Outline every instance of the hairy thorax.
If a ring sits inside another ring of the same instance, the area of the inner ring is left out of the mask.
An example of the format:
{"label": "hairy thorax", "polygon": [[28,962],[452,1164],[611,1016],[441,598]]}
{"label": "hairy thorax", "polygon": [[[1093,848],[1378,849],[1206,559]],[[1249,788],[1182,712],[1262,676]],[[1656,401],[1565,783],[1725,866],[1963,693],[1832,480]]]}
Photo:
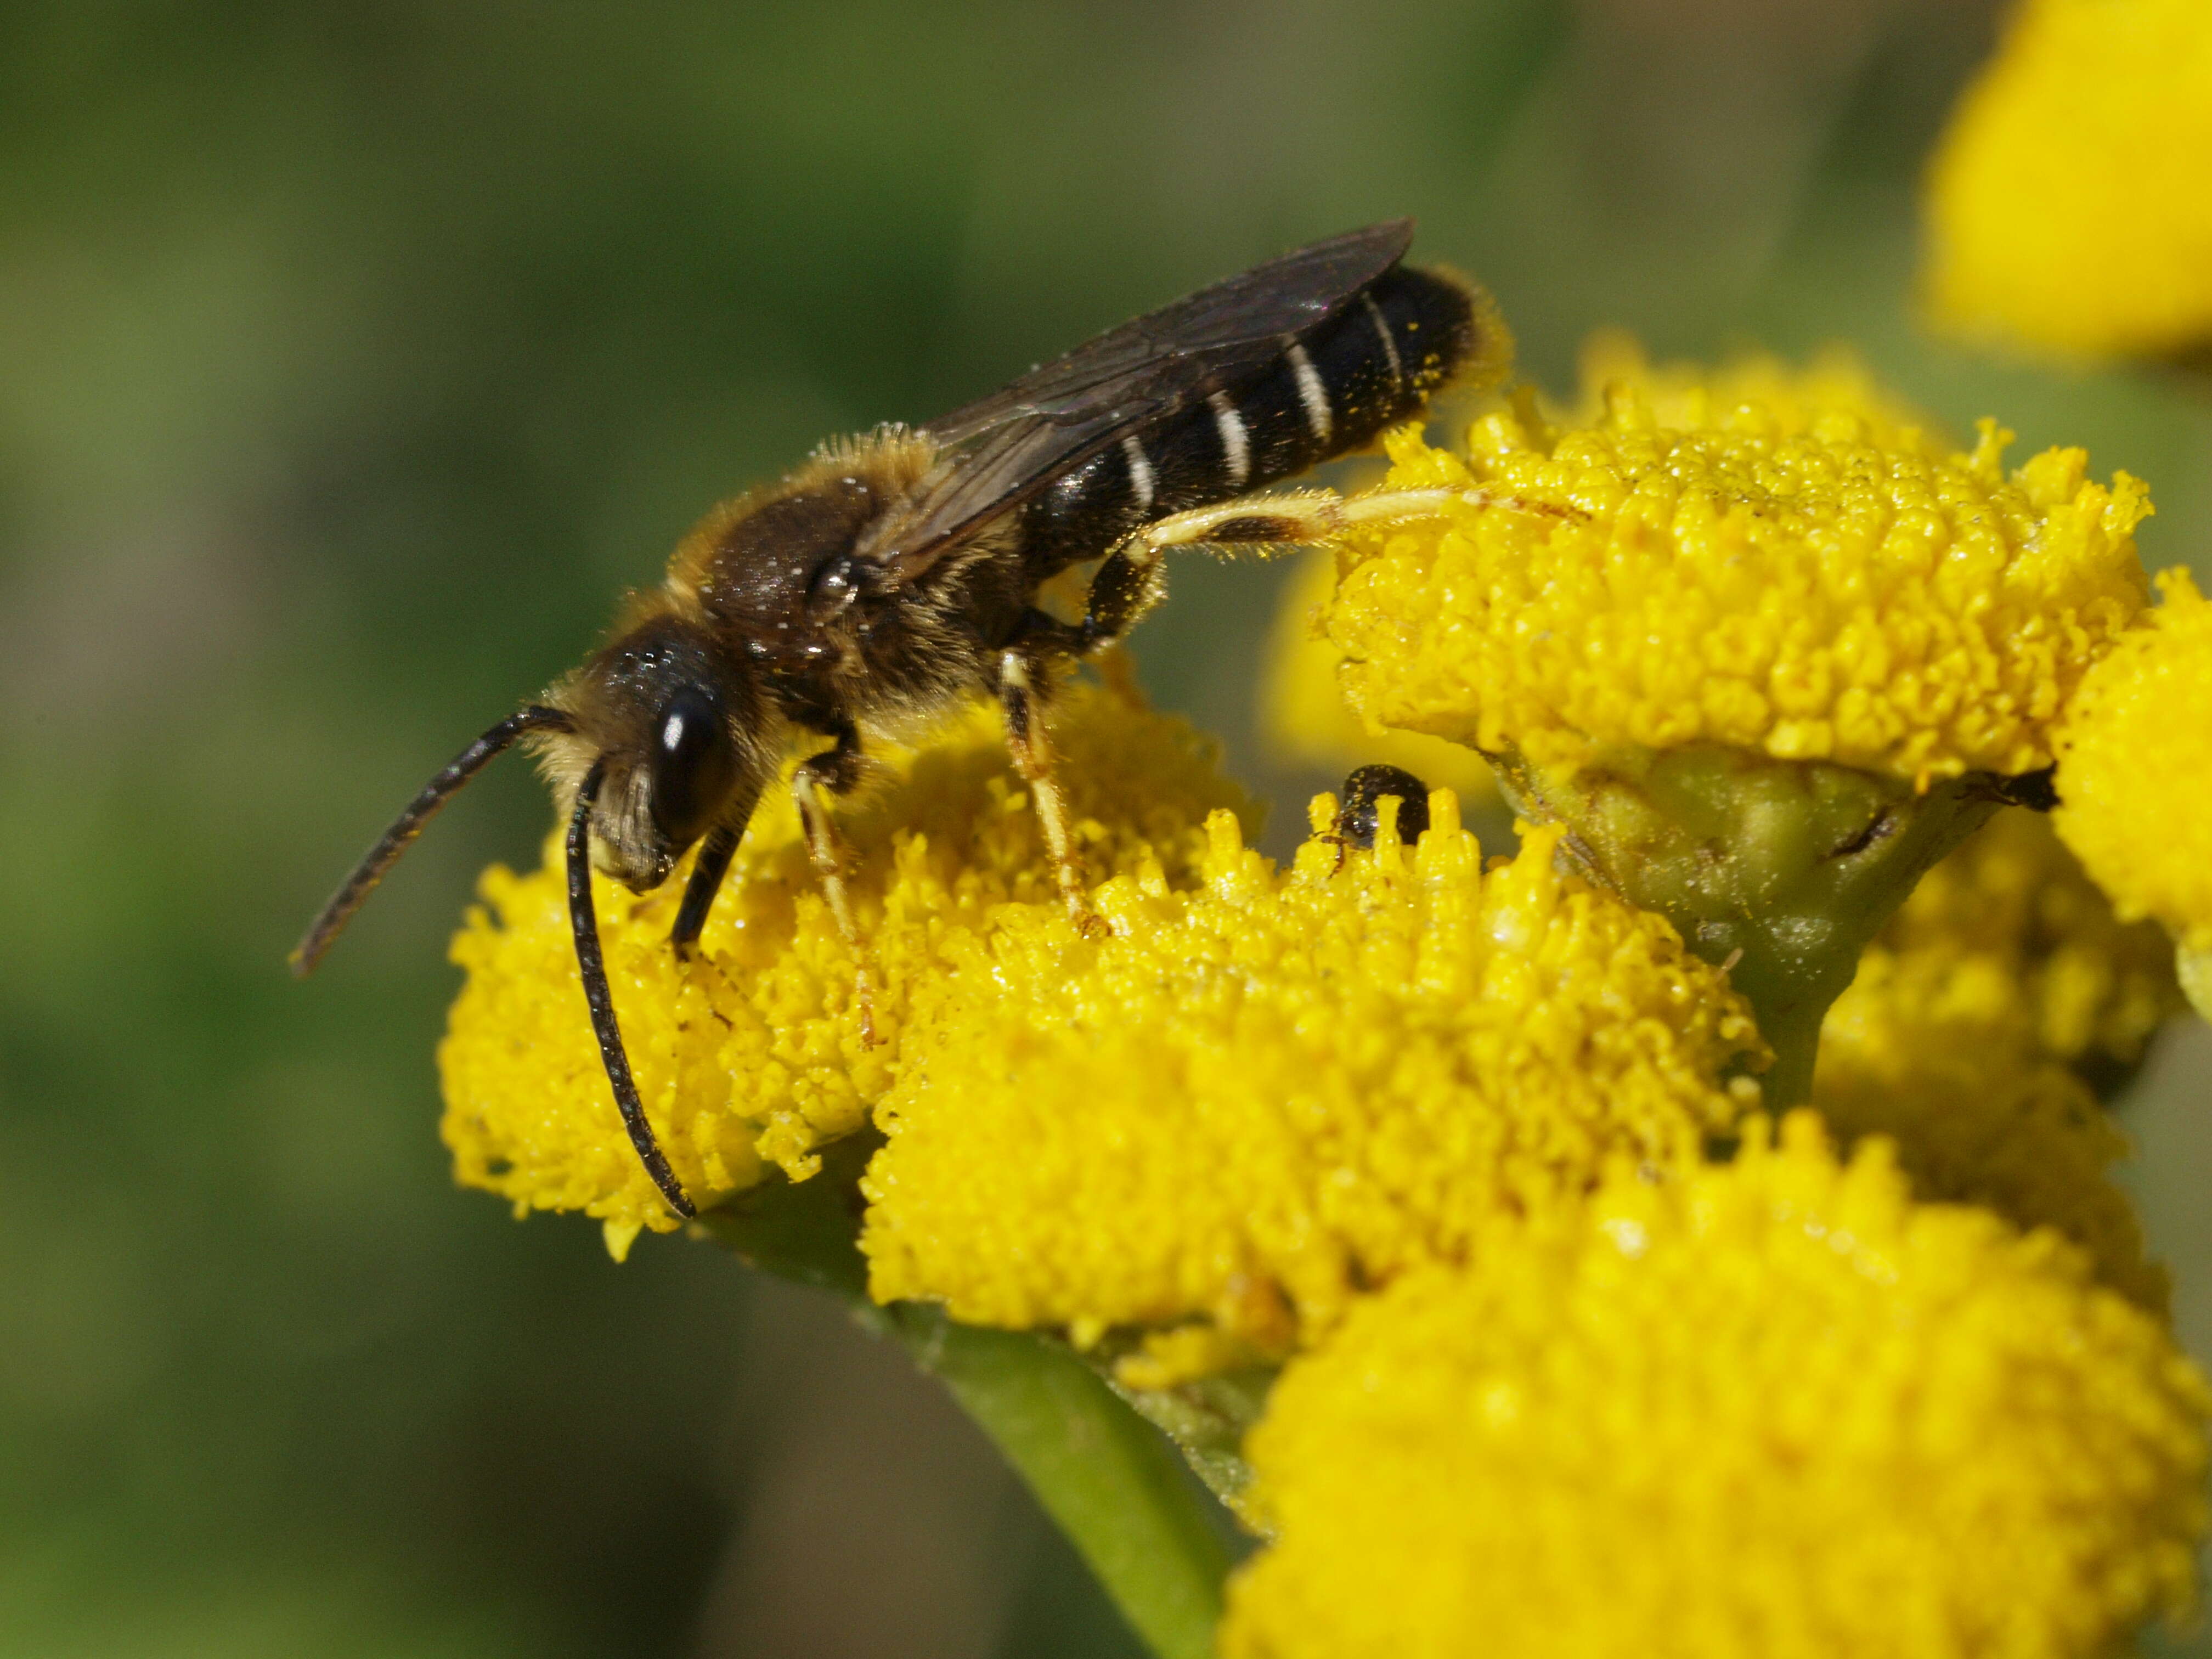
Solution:
{"label": "hairy thorax", "polygon": [[679,548],[669,575],[671,595],[692,604],[787,718],[814,729],[833,732],[847,723],[896,729],[927,718],[963,692],[988,681],[996,653],[1020,617],[1024,603],[1012,527],[977,537],[909,580],[896,580],[876,550],[893,544],[915,496],[939,461],[927,440],[893,428],[828,447],[787,479],[716,509]]}

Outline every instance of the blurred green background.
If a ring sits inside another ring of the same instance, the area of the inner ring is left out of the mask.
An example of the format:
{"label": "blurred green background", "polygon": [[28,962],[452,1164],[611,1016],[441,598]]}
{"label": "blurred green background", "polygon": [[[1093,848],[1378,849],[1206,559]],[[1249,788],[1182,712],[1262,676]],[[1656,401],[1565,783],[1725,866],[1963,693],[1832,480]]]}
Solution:
{"label": "blurred green background", "polygon": [[[532,858],[547,809],[526,767],[495,771],[435,829],[310,987],[282,965],[302,923],[387,816],[464,740],[571,663],[702,509],[842,430],[935,413],[1119,319],[1308,238],[1399,213],[1420,216],[1419,252],[1480,274],[1501,296],[1533,378],[1564,388],[1588,330],[1625,324],[1663,355],[1854,340],[1883,373],[1960,429],[1981,413],[2150,478],[2161,510],[2141,539],[2154,567],[2212,551],[2212,410],[2154,373],[2073,374],[1982,360],[1923,339],[1910,313],[1915,173],[1950,98],[1992,38],[1986,0],[1403,0],[896,6],[140,3],[0,4],[0,1656],[1078,1655],[1135,1651],[1068,1553],[951,1408],[830,1310],[700,1247],[650,1239],[617,1269],[586,1222],[531,1220],[449,1185],[430,1054],[455,981],[443,943],[484,863]],[[1224,734],[1235,765],[1296,807],[1312,779],[1273,769],[1255,744],[1249,696],[1279,569],[1186,564],[1138,646],[1152,690]],[[2212,1048],[2197,1027],[2170,1036],[2129,1110],[2153,1235],[2178,1266],[2184,1338],[2212,1353],[2212,1146],[2201,1121]]]}

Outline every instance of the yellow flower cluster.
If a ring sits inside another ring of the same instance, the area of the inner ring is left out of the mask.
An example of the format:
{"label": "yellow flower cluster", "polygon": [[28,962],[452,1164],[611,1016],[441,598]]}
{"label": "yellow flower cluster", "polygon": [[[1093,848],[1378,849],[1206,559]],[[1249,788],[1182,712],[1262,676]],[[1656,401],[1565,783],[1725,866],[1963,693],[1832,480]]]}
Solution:
{"label": "yellow flower cluster", "polygon": [[[1994,424],[1962,455],[1849,359],[1659,368],[1614,339],[1591,346],[1583,407],[1554,418],[1525,392],[1475,421],[1462,454],[1394,434],[1390,488],[1483,488],[1492,498],[1362,535],[1302,574],[1280,641],[1272,716],[1302,758],[1466,777],[1480,747],[1590,820],[1526,829],[1518,856],[1486,860],[1445,787],[1417,844],[1385,823],[1370,852],[1336,842],[1327,796],[1287,866],[1251,848],[1254,813],[1193,732],[1113,688],[1072,688],[1052,720],[1103,935],[1073,927],[991,708],[884,759],[871,793],[842,808],[860,948],[832,920],[787,799],[763,808],[689,962],[666,945],[685,871],[652,896],[598,889],[610,980],[643,1100],[678,1176],[703,1207],[767,1176],[813,1176],[826,1142],[878,1126],[860,1239],[875,1298],[938,1302],[968,1324],[1064,1331],[1139,1391],[1287,1361],[1245,1454],[1257,1481],[1237,1503],[1274,1540],[1236,1583],[1221,1644],[1230,1659],[1509,1652],[2081,1656],[2189,1599],[2210,1398],[2163,1331],[2167,1285],[2108,1169],[2126,1148],[2091,1086],[2134,1063],[2176,994],[2159,939],[2118,920],[2039,817],[2009,811],[1933,872],[1879,935],[1811,1048],[1818,1012],[1913,872],[1821,886],[1837,823],[1917,827],[1896,802],[1988,801],[1960,773],[2059,767],[2060,829],[2122,902],[2212,945],[2212,851],[2185,796],[2212,768],[2212,616],[2183,576],[2148,623],[2131,533],[2149,504],[2135,480],[2091,483],[2080,451],[2051,451],[2008,474]],[[590,1212],[619,1256],[642,1228],[675,1225],[621,1129],[579,990],[557,836],[537,874],[492,871],[453,950],[469,977],[440,1054],[457,1173],[516,1206]],[[1849,1153],[1839,1160],[1810,1114],[1773,1133],[1753,1077],[1772,1060],[1734,975]],[[1683,914],[1711,957],[1746,923],[1725,971],[1690,954],[1674,925],[1561,869],[1565,836],[1593,868]],[[1603,757],[1629,803],[1551,775]]]}
{"label": "yellow flower cluster", "polygon": [[2154,918],[2195,954],[2212,948],[2212,609],[2185,570],[2161,575],[2162,605],[2084,680],[2069,708],[2060,749],[2058,832],[2126,918]]}
{"label": "yellow flower cluster", "polygon": [[1919,1197],[1985,1205],[2022,1228],[2052,1225],[2089,1252],[2102,1281],[2161,1314],[2170,1294],[2166,1269],[2149,1261],[2132,1204],[2107,1173],[2129,1151],[2128,1139],[2101,1107],[2088,1079],[2124,1074],[2139,1058],[2157,1025],[2182,1006],[2168,946],[2156,928],[2121,924],[2040,814],[2008,810],[1929,873],[1861,960],[1856,979],[1830,1011],[1822,1029],[1814,1103],[1847,1139],[1874,1132],[1892,1137]]}
{"label": "yellow flower cluster", "polygon": [[1328,1346],[1287,1369],[1247,1448],[1257,1477],[1252,1499],[1276,1540],[1235,1582],[1221,1649],[1227,1659],[1433,1659],[1474,1653],[1564,1653],[1590,1659],[1830,1659],[1837,1654],[2097,1656],[2145,1617],[2188,1607],[2204,1506],[2206,1384],[2151,1317],[2090,1282],[2080,1257],[2047,1232],[2021,1238],[1983,1211],[1915,1203],[1877,1146],[1838,1165],[1810,1114],[1798,1114],[1773,1147],[1756,1119],[1736,1161],[1653,1183],[1622,1170],[1584,1212],[1560,1213],[1489,1247],[1485,1271],[1413,1273],[1355,1311]]}
{"label": "yellow flower cluster", "polygon": [[1996,57],[1961,100],[1929,172],[1926,289],[1933,309],[1952,325],[2074,353],[2165,353],[2212,337],[2212,11],[2199,0],[2023,0]]}
{"label": "yellow flower cluster", "polygon": [[[1372,854],[1350,854],[1317,836],[1281,871],[1243,844],[1232,818],[1217,813],[1196,888],[1179,890],[1152,870],[1105,884],[1093,898],[1113,937],[1088,941],[1042,908],[964,945],[954,994],[878,1115],[890,1140],[864,1182],[873,1295],[944,1300],[959,1320],[1005,1327],[1069,1326],[1082,1341],[1110,1327],[1201,1324],[1231,1340],[1225,1351],[1279,1354],[1335,1322],[1360,1291],[1425,1262],[1462,1260],[1496,1218],[1578,1205],[1611,1157],[1672,1169],[1697,1161],[1706,1136],[1727,1131],[1757,1090],[1717,1083],[1729,1062],[1759,1058],[1746,1007],[1665,923],[1554,869],[1555,830],[1531,832],[1518,858],[1486,872],[1448,793],[1438,792],[1418,849],[1382,835]],[[1223,1346],[1169,1340],[1126,1377],[1151,1383],[1220,1361]]]}
{"label": "yellow flower cluster", "polygon": [[[875,791],[838,815],[858,864],[850,883],[873,974],[872,1044],[865,1040],[854,994],[860,966],[830,915],[786,797],[763,803],[690,964],[678,962],[666,942],[689,866],[643,897],[600,880],[595,885],[607,965],[630,1060],[657,1136],[686,1189],[702,1207],[759,1179],[765,1161],[801,1179],[816,1168],[815,1146],[859,1128],[894,1076],[912,1024],[968,930],[988,930],[1001,907],[1029,904],[1059,914],[1052,867],[1024,790],[1010,771],[998,712],[981,707],[919,750],[890,757]],[[502,1194],[518,1208],[576,1209],[602,1218],[618,1255],[641,1228],[675,1226],[622,1131],[583,1007],[556,833],[540,871],[521,878],[495,866],[452,951],[468,975],[439,1054],[447,1108],[442,1128],[461,1182]],[[1144,869],[1190,880],[1209,811],[1252,811],[1191,728],[1102,690],[1073,686],[1054,712],[1077,836],[1096,875]]]}
{"label": "yellow flower cluster", "polygon": [[1826,760],[1924,783],[1973,769],[2017,775],[2049,764],[2055,717],[2083,672],[2141,610],[2145,589],[2131,532],[2150,507],[2142,484],[2122,473],[2109,488],[2089,481],[2082,451],[2052,449],[2008,474],[2001,461],[2006,437],[1987,422],[1973,452],[1945,455],[1924,431],[1832,365],[1799,378],[1766,368],[1771,402],[1748,395],[1752,369],[1698,385],[1644,374],[1611,382],[1586,425],[1552,427],[1528,399],[1475,422],[1464,455],[1431,447],[1408,429],[1392,436],[1390,489],[1466,488],[1578,509],[1575,520],[1520,511],[1506,500],[1451,507],[1431,517],[1352,538],[1328,625],[1351,702],[1372,721],[1571,768],[1620,744],[1662,750],[1715,742],[1786,760]]}

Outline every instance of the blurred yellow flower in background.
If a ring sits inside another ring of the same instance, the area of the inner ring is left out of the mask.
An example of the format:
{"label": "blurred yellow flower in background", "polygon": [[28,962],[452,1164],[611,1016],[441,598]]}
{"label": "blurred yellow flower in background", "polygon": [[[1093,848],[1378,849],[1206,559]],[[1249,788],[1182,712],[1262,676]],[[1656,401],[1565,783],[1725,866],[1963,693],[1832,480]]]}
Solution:
{"label": "blurred yellow flower in background", "polygon": [[1975,1024],[2008,1056],[2051,1058],[2100,1085],[2133,1068],[2158,1027],[2182,1008],[2165,939],[2155,927],[2122,920],[2054,830],[2051,815],[2013,810],[2002,812],[1923,879],[1876,941],[1891,972],[1919,982],[1913,997],[1926,1007]]}
{"label": "blurred yellow flower in background", "polygon": [[1936,318],[1953,328],[2069,353],[2157,355],[2177,352],[2212,338],[2212,9],[2197,0],[2027,0],[2016,9],[1996,56],[1961,99],[1929,168],[1924,295]]}
{"label": "blurred yellow flower in background", "polygon": [[1716,364],[1688,361],[1653,362],[1638,339],[1622,330],[1595,331],[1584,343],[1578,366],[1579,392],[1571,410],[1553,418],[1561,426],[1595,426],[1603,423],[1624,388],[1632,391],[1660,428],[1684,431],[1722,429],[1739,422],[1781,439],[1816,436],[1824,432],[1851,434],[1875,447],[1942,462],[1956,448],[1935,417],[1880,383],[1863,359],[1846,347],[1832,344],[1799,365],[1767,352],[1743,350]]}
{"label": "blurred yellow flower in background", "polygon": [[1233,1583],[1222,1652],[1234,1659],[1560,1652],[1587,1659],[1828,1659],[1849,1654],[2096,1656],[2146,1616],[2188,1608],[2204,1507],[2206,1383],[2154,1318],[2089,1282],[2083,1260],[2048,1232],[2021,1238],[1984,1211],[1916,1203],[1878,1146],[1839,1165],[1811,1114],[1796,1114],[1775,1147],[1755,1119],[1735,1161],[1653,1182],[1622,1170],[1584,1213],[1558,1213],[1488,1247],[1481,1272],[1423,1271],[1362,1304],[1328,1346],[1288,1367],[1247,1443],[1257,1480],[1250,1499],[1274,1540]]}
{"label": "blurred yellow flower in background", "polygon": [[2170,1291],[2165,1267],[2149,1261],[2132,1203],[2107,1172],[2130,1151],[2128,1138],[2100,1105],[2096,1087],[2129,1074],[2159,1024],[2182,1007],[2167,943],[2156,928],[2121,923],[2040,814],[2008,809],[1929,873],[1860,960],[1856,978],[1829,1011],[1822,1027],[1813,1103],[1846,1140],[1873,1132],[1891,1136],[1919,1198],[1985,1205],[2023,1229],[2051,1224],[2089,1252],[2102,1281],[2161,1314]]}

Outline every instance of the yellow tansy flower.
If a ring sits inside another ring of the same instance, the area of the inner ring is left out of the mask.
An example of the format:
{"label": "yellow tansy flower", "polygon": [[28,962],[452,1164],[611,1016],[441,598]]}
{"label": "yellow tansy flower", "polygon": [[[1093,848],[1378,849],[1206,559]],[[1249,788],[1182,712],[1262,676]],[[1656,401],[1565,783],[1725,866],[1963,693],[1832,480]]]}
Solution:
{"label": "yellow tansy flower", "polygon": [[2167,944],[2156,928],[2121,924],[2040,814],[2009,809],[1931,872],[1862,957],[1856,979],[1830,1010],[1822,1028],[1813,1102],[1841,1135],[1888,1134],[1919,1197],[1987,1205],[2021,1228],[2053,1225],[2090,1253],[2100,1279],[2154,1311],[2164,1312],[2170,1291],[2166,1269],[2148,1261],[2134,1206],[2106,1172],[2129,1152],[2128,1138],[2100,1104],[2091,1082],[2124,1076],[2139,1058],[2154,1029],[2181,1005]]}
{"label": "yellow tansy flower", "polygon": [[1327,1346],[1286,1370],[1247,1447],[1257,1478],[1252,1501],[1275,1540],[1234,1583],[1221,1648],[1227,1659],[1433,1659],[1490,1651],[1692,1659],[2103,1655],[2145,1618],[2188,1607],[2204,1510],[2206,1383],[2151,1316],[2090,1282],[2081,1257],[2047,1231],[2022,1238],[1984,1211],[1913,1202],[1877,1143],[1839,1166],[1809,1114],[1793,1116],[1775,1148],[1755,1121],[1737,1160],[1653,1183],[1622,1171],[1583,1216],[1560,1215],[1493,1247],[1481,1270],[1415,1273],[1358,1308]]}
{"label": "yellow tansy flower", "polygon": [[[1909,992],[1885,975],[1871,975],[1873,988],[1847,993],[1831,1012],[1813,1099],[1825,1118],[1848,1140],[1875,1133],[1896,1141],[1901,1165],[1920,1198],[1984,1206],[2022,1229],[2051,1226],[2088,1252],[2100,1280],[2162,1318],[2168,1311],[2172,1283],[2164,1265],[2152,1261],[2132,1203],[2107,1172],[2131,1151],[2128,1139],[2077,1075],[2053,1060],[2017,1060],[1996,1048],[1983,1054],[1971,1046],[1983,1032],[1913,1015]],[[1872,1061],[1895,1057],[1893,1070]]]}
{"label": "yellow tansy flower", "polygon": [[1929,168],[1926,289],[1933,310],[1953,325],[2078,353],[2166,353],[2212,337],[2212,11],[2199,0],[2027,0],[2017,8],[1998,54],[1962,99]]}
{"label": "yellow tansy flower", "polygon": [[2019,775],[2049,764],[2054,718],[2085,669],[2140,610],[2145,590],[2131,532],[2150,507],[2142,484],[2122,473],[2109,488],[2087,480],[2084,452],[2053,449],[2006,473],[2002,435],[1987,422],[1974,452],[1938,459],[1919,436],[1892,435],[1855,405],[1821,417],[1793,409],[1790,428],[1758,403],[1676,398],[1690,426],[1662,425],[1636,385],[1620,381],[1593,425],[1554,431],[1521,409],[1478,421],[1465,455],[1432,448],[1408,428],[1392,435],[1389,489],[1468,488],[1577,507],[1580,520],[1471,504],[1349,540],[1328,627],[1352,702],[1371,720],[1554,766],[1585,764],[1614,745],[1657,750],[1717,743],[1787,761],[1822,760],[1920,782],[1975,769]]}
{"label": "yellow tansy flower", "polygon": [[1923,878],[1863,960],[1893,981],[1899,994],[1890,1001],[1915,1003],[1934,1020],[1974,1026],[2011,1055],[2051,1057],[2100,1084],[2135,1066],[2157,1028],[2182,1007],[2166,942],[2156,927],[2122,921],[2042,813],[2008,809]]}
{"label": "yellow tansy flower", "polygon": [[[896,1073],[911,1021],[963,930],[989,928],[999,907],[1031,902],[1059,913],[1052,867],[1024,792],[1008,765],[1000,714],[981,707],[918,750],[889,757],[876,790],[838,815],[859,865],[850,884],[874,971],[873,1045],[864,1041],[854,995],[858,966],[826,908],[787,797],[764,803],[750,826],[691,964],[679,963],[665,943],[686,872],[643,897],[603,881],[595,887],[608,967],[632,1065],[659,1139],[685,1188],[703,1206],[757,1180],[765,1161],[800,1179],[812,1172],[816,1146],[858,1128]],[[540,871],[521,878],[495,866],[452,953],[469,975],[439,1054],[447,1107],[443,1128],[459,1178],[532,1208],[578,1209],[604,1219],[618,1253],[641,1226],[675,1226],[622,1131],[586,1016],[574,957],[557,831]],[[1206,842],[1201,823],[1213,810],[1252,811],[1190,727],[1107,692],[1077,685],[1055,706],[1053,726],[1079,838],[1096,876],[1143,868],[1186,881]]]}
{"label": "yellow tansy flower", "polygon": [[1451,788],[1467,805],[1495,795],[1495,783],[1488,764],[1474,750],[1438,738],[1369,726],[1346,706],[1337,681],[1341,653],[1330,644],[1317,623],[1334,590],[1336,575],[1334,556],[1325,550],[1305,555],[1286,589],[1276,618],[1259,703],[1262,737],[1278,759],[1342,775],[1368,763],[1399,766],[1432,787]]}
{"label": "yellow tansy flower", "polygon": [[2124,918],[2151,918],[2164,925],[2193,957],[2212,950],[2212,610],[2185,570],[2161,574],[2162,605],[2083,681],[2067,713],[2058,779],[2061,805],[2054,816],[2058,832]]}
{"label": "yellow tansy flower", "polygon": [[[1743,1005],[1662,921],[1554,870],[1555,830],[1532,831],[1518,859],[1486,872],[1445,791],[1416,850],[1384,834],[1371,855],[1312,839],[1284,871],[1245,847],[1228,815],[1215,815],[1198,887],[1179,891],[1156,870],[1116,878],[1093,895],[1113,937],[1088,941],[1043,906],[962,941],[951,999],[878,1114],[889,1139],[862,1186],[872,1202],[863,1237],[877,1298],[931,1297],[969,1323],[1070,1327],[1082,1341],[1109,1328],[1202,1322],[1262,1353],[1278,1353],[1335,1321],[1361,1290],[1425,1261],[1460,1259],[1495,1218],[1577,1202],[1613,1155],[1670,1168],[1697,1158],[1705,1136],[1727,1130],[1756,1089],[1722,1087],[1717,1074],[1758,1046]],[[1158,1373],[1217,1363],[1219,1347],[1170,1341],[1152,1350]]]}

